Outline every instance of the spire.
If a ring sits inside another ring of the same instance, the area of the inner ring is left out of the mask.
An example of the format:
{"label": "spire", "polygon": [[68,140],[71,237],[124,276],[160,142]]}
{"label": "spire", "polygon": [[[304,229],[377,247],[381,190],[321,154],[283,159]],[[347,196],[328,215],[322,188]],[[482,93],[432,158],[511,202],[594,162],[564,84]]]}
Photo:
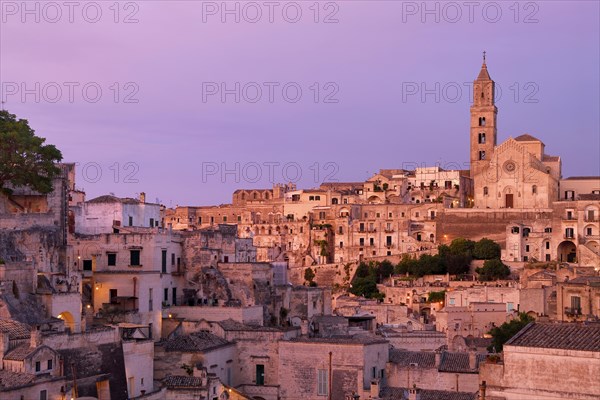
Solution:
{"label": "spire", "polygon": [[477,80],[491,80],[491,79],[487,70],[486,59],[486,51],[483,51],[483,62],[481,70],[477,78]]}

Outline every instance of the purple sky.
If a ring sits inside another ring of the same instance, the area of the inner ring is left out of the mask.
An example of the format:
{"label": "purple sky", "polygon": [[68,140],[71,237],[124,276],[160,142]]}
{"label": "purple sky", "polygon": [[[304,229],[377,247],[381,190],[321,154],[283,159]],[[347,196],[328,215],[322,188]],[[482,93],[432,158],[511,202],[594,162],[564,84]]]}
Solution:
{"label": "purple sky", "polygon": [[[144,190],[151,201],[158,199],[168,206],[228,203],[235,188],[270,187],[273,181],[295,180],[300,167],[299,187],[314,187],[328,175],[340,181],[362,181],[380,168],[397,168],[421,165],[464,166],[468,160],[470,87],[479,72],[483,50],[487,51],[488,69],[503,95],[498,101],[499,141],[528,132],[545,142],[547,153],[563,157],[563,176],[600,175],[600,2],[579,1],[507,2],[477,2],[471,17],[463,2],[426,2],[432,13],[426,14],[422,2],[380,1],[319,2],[317,23],[314,1],[275,2],[272,24],[267,6],[259,0],[262,16],[255,24],[256,9],[244,2],[227,2],[229,8],[240,7],[239,24],[233,15],[221,15],[221,2],[181,1],[143,1],[120,3],[118,16],[112,2],[77,3],[70,18],[68,7],[42,2],[27,2],[33,13],[27,15],[20,1],[2,1],[0,27],[0,76],[4,108],[28,120],[37,133],[60,148],[66,162],[79,162],[78,186],[85,189],[89,198],[110,192],[129,197]],[[229,93],[224,100],[206,91],[224,83],[232,90],[240,82],[240,103]],[[235,170],[238,162],[238,173],[202,175],[216,166]],[[290,23],[296,16],[295,3],[303,11],[297,23]],[[103,90],[98,102],[92,104],[97,86]],[[292,104],[297,86],[302,90],[302,98]],[[88,22],[96,18],[96,4],[103,13],[97,23]],[[255,84],[263,88],[257,103],[249,102],[257,97]],[[75,84],[71,103],[68,82]],[[269,102],[269,84],[273,89],[273,102]],[[31,91],[23,99],[23,85]],[[138,103],[125,103],[126,95]],[[120,96],[115,103],[116,83]],[[287,99],[281,90],[287,84]],[[430,90],[423,99],[421,89]],[[123,23],[126,18],[139,22]]]}

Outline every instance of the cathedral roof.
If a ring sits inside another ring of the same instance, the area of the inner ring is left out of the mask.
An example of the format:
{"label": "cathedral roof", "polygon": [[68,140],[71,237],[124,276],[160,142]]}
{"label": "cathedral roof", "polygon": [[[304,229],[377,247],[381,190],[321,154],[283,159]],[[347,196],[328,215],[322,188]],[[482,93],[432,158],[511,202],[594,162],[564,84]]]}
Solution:
{"label": "cathedral roof", "polygon": [[515,138],[514,140],[519,141],[536,141],[541,142],[540,140],[528,134],[524,134]]}

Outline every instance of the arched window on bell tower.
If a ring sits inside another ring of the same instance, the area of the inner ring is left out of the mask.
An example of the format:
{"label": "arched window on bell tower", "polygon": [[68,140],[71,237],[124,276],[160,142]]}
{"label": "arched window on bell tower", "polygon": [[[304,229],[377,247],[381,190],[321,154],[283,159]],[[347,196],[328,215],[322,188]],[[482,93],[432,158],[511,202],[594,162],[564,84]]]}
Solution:
{"label": "arched window on bell tower", "polygon": [[484,117],[480,117],[479,120],[479,126],[486,126],[486,118]]}
{"label": "arched window on bell tower", "polygon": [[482,132],[483,133],[479,133],[478,138],[478,143],[481,144],[485,144],[486,142],[486,134]]}

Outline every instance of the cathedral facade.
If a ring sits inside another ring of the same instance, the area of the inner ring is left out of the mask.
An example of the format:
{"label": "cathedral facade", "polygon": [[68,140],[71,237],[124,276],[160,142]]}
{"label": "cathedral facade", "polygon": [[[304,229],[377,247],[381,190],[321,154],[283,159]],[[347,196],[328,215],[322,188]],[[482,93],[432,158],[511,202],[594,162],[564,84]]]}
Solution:
{"label": "cathedral facade", "polygon": [[544,142],[526,133],[497,145],[497,116],[498,110],[495,104],[495,82],[490,78],[484,58],[481,70],[473,86],[473,104],[471,108],[470,139],[470,154],[471,176],[474,186],[474,207],[494,209],[547,209],[552,207],[552,202],[558,198],[559,182],[561,178],[561,157],[546,155]]}

